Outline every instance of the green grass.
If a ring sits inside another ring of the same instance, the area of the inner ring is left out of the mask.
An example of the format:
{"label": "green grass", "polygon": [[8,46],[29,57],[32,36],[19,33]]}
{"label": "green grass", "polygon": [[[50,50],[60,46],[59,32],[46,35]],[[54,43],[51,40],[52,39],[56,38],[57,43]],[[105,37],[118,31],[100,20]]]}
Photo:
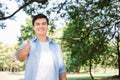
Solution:
{"label": "green grass", "polygon": [[[89,76],[82,76],[78,77],[68,77],[67,80],[91,80],[91,77]],[[95,79],[102,79],[110,77],[109,75],[107,76],[94,76]],[[24,79],[19,79],[22,80]]]}
{"label": "green grass", "polygon": [[[91,80],[91,77],[80,77],[78,78],[67,78],[67,80]],[[111,76],[96,76],[93,78],[98,79],[103,79]],[[19,79],[22,80],[24,79]]]}
{"label": "green grass", "polygon": [[89,78],[68,78],[68,80],[92,80]]}
{"label": "green grass", "polygon": [[[71,73],[67,73],[67,80],[91,80],[90,74],[87,72],[78,74]],[[100,72],[100,71],[103,71],[102,69],[100,70],[99,71],[99,72],[96,73],[93,73],[93,77],[96,79],[102,79],[110,77],[115,75],[119,75],[117,73],[119,72],[115,70],[109,70],[111,69],[107,70],[107,73]],[[12,73],[12,75],[24,75],[24,72],[14,72],[16,73]],[[23,80],[23,78],[19,79],[22,80]]]}
{"label": "green grass", "polygon": [[[72,78],[68,78],[68,80],[91,80],[91,77],[89,76],[81,76],[83,77]],[[95,79],[102,79],[110,77],[111,76],[94,76]]]}

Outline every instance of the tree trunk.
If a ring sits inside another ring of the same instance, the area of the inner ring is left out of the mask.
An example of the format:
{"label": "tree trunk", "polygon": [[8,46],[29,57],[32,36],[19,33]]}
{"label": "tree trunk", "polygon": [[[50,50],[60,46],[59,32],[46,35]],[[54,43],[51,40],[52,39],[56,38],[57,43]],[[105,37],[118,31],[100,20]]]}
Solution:
{"label": "tree trunk", "polygon": [[91,78],[91,80],[94,80],[94,78],[92,74],[92,63],[90,62],[92,62],[90,58],[89,63],[89,71]]}
{"label": "tree trunk", "polygon": [[79,66],[77,68],[76,66],[75,73],[79,74],[80,69]]}
{"label": "tree trunk", "polygon": [[119,46],[120,48],[119,43],[120,42],[119,39],[120,38],[118,34],[117,41],[117,47],[118,59],[118,69],[119,71],[118,76],[120,79],[120,53]]}

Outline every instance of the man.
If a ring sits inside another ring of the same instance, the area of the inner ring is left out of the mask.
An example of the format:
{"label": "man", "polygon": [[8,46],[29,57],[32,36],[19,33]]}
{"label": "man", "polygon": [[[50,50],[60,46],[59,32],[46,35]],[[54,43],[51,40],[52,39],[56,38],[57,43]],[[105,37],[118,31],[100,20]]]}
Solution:
{"label": "man", "polygon": [[53,41],[48,37],[47,37],[46,33],[47,35],[49,21],[47,17],[43,14],[39,14],[35,16],[34,16],[32,21],[33,27],[34,25],[33,29],[35,32],[35,37],[31,39],[28,39],[25,41],[23,43],[18,50],[17,50],[15,54],[18,60],[22,61],[26,60],[25,75],[25,80],[67,80],[66,75],[66,70],[63,62],[61,49],[59,45]]}

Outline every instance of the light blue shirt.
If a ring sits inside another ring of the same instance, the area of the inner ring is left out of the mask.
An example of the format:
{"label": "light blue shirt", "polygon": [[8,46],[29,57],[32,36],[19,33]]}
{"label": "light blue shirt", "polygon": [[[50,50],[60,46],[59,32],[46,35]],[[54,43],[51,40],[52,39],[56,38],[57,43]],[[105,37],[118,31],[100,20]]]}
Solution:
{"label": "light blue shirt", "polygon": [[[38,72],[38,67],[39,63],[38,65],[39,61],[41,48],[40,46],[42,45],[40,45],[38,40],[37,37],[35,37],[31,39],[30,42],[30,52],[26,59],[26,60],[25,75],[24,80],[35,80]],[[66,71],[63,61],[62,54],[62,53],[60,45],[56,43],[49,38],[47,37],[49,44],[50,50],[51,50],[54,63],[55,69],[55,73],[54,80],[59,80],[59,74],[67,72]],[[18,60],[18,51],[22,49],[23,47],[27,42],[25,40],[22,45],[20,47],[16,52],[15,55]]]}

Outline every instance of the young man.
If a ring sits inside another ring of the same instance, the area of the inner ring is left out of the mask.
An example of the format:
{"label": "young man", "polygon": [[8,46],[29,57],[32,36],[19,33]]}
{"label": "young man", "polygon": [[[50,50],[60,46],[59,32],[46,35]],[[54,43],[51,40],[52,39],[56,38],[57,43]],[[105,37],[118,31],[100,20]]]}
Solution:
{"label": "young man", "polygon": [[35,37],[31,39],[28,39],[25,41],[23,43],[20,47],[16,52],[15,54],[18,60],[22,61],[26,60],[25,75],[25,76],[24,80],[67,80],[66,75],[66,71],[63,61],[62,56],[62,52],[60,47],[61,46],[51,40],[46,34],[47,34],[49,21],[47,17],[43,14],[39,14],[35,16],[34,16],[32,21],[33,27],[34,25],[33,29],[35,32]]}

